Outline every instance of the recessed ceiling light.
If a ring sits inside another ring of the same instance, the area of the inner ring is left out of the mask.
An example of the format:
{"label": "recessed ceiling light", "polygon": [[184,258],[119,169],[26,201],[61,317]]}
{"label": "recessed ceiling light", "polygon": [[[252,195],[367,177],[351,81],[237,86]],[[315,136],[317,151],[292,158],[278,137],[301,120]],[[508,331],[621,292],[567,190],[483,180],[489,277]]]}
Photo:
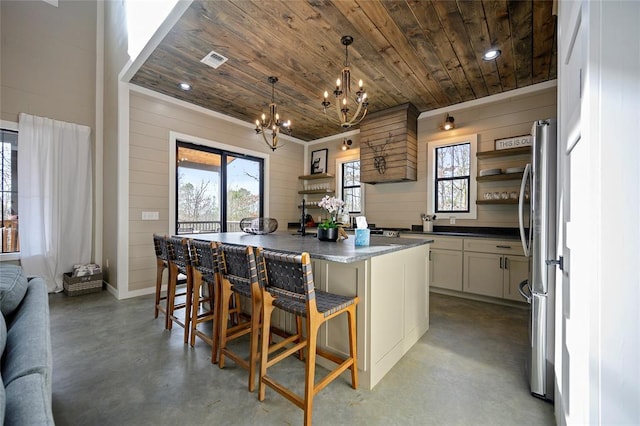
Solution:
{"label": "recessed ceiling light", "polygon": [[491,48],[485,52],[483,56],[483,60],[487,61],[495,59],[501,55],[501,50],[500,50],[496,48]]}
{"label": "recessed ceiling light", "polygon": [[186,91],[192,90],[191,89],[191,85],[187,83],[183,82],[182,81],[179,85],[180,89]]}

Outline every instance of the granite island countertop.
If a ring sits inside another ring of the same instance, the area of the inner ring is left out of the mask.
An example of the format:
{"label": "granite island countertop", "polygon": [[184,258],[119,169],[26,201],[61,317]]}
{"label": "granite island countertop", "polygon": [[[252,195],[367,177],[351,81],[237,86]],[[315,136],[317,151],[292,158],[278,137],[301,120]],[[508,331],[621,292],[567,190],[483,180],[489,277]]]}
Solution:
{"label": "granite island countertop", "polygon": [[293,235],[289,232],[278,232],[262,235],[257,235],[240,232],[228,232],[226,233],[208,233],[180,234],[179,237],[210,241],[216,241],[224,243],[260,247],[294,253],[308,252],[311,258],[343,263],[350,263],[422,245],[428,244],[434,241],[427,236],[423,239],[409,238],[393,238],[370,235],[370,246],[355,246],[355,239],[352,235],[349,239],[333,242],[321,241],[312,235],[301,236]]}

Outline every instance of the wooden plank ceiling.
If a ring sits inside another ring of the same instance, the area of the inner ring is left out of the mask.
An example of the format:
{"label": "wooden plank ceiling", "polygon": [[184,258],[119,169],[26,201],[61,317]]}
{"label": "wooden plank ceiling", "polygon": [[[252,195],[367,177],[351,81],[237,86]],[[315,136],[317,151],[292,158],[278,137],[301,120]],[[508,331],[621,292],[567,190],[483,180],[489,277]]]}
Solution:
{"label": "wooden plank ceiling", "polygon": [[[343,35],[352,35],[355,41],[349,48],[352,81],[364,80],[370,102],[369,112],[373,112],[410,102],[423,112],[555,79],[557,74],[557,51],[556,19],[552,14],[552,1],[458,0],[334,0],[215,0],[211,1],[194,1],[164,39],[132,78],[132,83],[251,123],[268,109],[272,91],[267,76],[278,76],[275,95],[280,117],[292,120],[293,136],[304,141],[314,140],[343,131],[334,120],[335,111],[332,107],[325,116],[321,104],[323,91],[332,90],[345,62],[345,50],[339,41]],[[199,62],[212,50],[229,59],[216,70]],[[497,60],[483,61],[480,56],[491,46],[499,48],[503,53]],[[179,82],[191,83],[193,90],[185,92],[179,89]]]}

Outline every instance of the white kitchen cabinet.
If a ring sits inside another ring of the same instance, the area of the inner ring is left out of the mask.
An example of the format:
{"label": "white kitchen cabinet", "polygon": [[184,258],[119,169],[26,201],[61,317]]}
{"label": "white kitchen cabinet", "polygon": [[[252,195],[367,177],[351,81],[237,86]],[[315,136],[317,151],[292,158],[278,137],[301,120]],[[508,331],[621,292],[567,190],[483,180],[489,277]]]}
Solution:
{"label": "white kitchen cabinet", "polygon": [[462,238],[436,236],[431,246],[430,257],[430,286],[451,290],[459,291],[463,291],[463,265]]}
{"label": "white kitchen cabinet", "polygon": [[476,294],[502,298],[503,296],[503,269],[498,265],[502,263],[502,256],[488,253],[470,252],[464,252],[464,280],[463,291]]}
{"label": "white kitchen cabinet", "polygon": [[526,301],[525,300],[519,291],[519,284],[529,278],[529,264],[530,266],[529,258],[522,256],[505,256],[506,265],[504,271],[504,283],[503,298],[522,302]]}
{"label": "white kitchen cabinet", "polygon": [[502,240],[464,239],[464,278],[463,291],[471,293],[519,301],[523,301],[518,290],[518,284],[529,276],[529,259],[523,255],[522,248],[516,241]]}

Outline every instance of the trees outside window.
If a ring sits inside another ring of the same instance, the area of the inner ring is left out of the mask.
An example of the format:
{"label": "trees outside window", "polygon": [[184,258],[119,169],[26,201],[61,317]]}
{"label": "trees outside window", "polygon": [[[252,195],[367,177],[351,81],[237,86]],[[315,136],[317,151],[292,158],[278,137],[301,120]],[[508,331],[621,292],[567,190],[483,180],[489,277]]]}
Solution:
{"label": "trees outside window", "polygon": [[263,159],[190,143],[178,142],[176,146],[177,170],[177,204],[176,229],[178,233],[240,231],[239,222],[245,217],[261,217],[263,210],[264,177]]}
{"label": "trees outside window", "polygon": [[434,192],[436,196],[435,209],[435,213],[469,212],[470,196],[470,143],[459,144],[439,147],[435,150],[436,168],[435,185]]}

